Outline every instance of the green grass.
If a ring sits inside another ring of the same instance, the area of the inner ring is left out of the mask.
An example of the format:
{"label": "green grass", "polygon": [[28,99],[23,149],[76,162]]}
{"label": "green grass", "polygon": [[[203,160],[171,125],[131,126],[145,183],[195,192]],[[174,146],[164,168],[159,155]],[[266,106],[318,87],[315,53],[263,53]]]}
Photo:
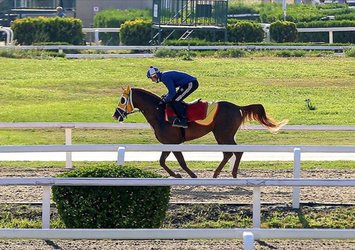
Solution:
{"label": "green grass", "polygon": [[[302,206],[298,211],[286,206],[278,207],[263,206],[261,214],[261,227],[264,228],[348,228],[354,228],[354,222],[352,218],[355,216],[355,211],[354,207],[327,207],[323,206],[322,208],[316,207]],[[252,213],[250,208],[239,206],[216,204],[194,204],[192,205],[173,205],[168,211],[167,217],[165,221],[165,227],[194,228],[241,228],[252,227]]]}
{"label": "green grass", "polygon": [[[254,131],[240,130],[235,137],[238,144],[258,144],[281,145],[354,145],[355,137],[355,133],[343,131],[344,132],[308,131],[281,131],[275,135],[266,130],[260,131]],[[74,144],[157,144],[158,142],[155,137],[153,130],[149,129],[145,130],[88,130],[74,129],[72,135]],[[0,145],[30,145],[53,144],[64,144],[64,130],[60,129],[40,130],[42,129],[20,130],[11,130],[5,129],[0,131]],[[187,143],[196,144],[215,144],[214,134],[210,134],[195,140]]]}
{"label": "green grass", "polygon": [[[252,228],[252,212],[250,207],[246,206],[215,204],[170,204],[163,226],[163,228]],[[328,206],[319,207],[301,206],[300,210],[295,210],[287,206],[271,206],[263,205],[261,213],[261,228],[335,228],[341,229],[350,228],[354,228],[354,222],[355,210],[353,206],[346,207]],[[0,204],[0,228],[41,228],[41,207],[33,205]],[[58,215],[57,210],[53,207],[51,217],[51,228],[65,228],[64,224],[60,219]]]}
{"label": "green grass", "polygon": [[[289,124],[300,124],[355,125],[353,100],[355,99],[355,76],[353,68],[355,59],[340,57],[300,58],[253,57],[232,59],[210,58],[198,58],[191,61],[167,58],[83,60],[70,60],[58,58],[49,60],[17,59],[0,58],[0,97],[1,103],[0,122],[113,122],[111,116],[121,93],[121,88],[129,85],[146,88],[161,95],[167,91],[162,84],[154,84],[145,77],[146,69],[151,65],[156,65],[162,70],[176,69],[188,72],[198,77],[201,87],[186,100],[190,101],[199,98],[210,100],[226,100],[241,105],[261,103],[265,106],[268,113],[278,120],[289,119]],[[350,145],[354,138],[353,133],[338,134],[314,132],[308,134],[312,139],[307,140],[306,136],[299,137],[300,132],[282,132],[275,136],[262,132],[243,131],[238,134],[238,143],[265,143],[286,144],[311,143],[340,144]],[[118,143],[122,141],[129,143],[152,143],[156,142],[151,131],[134,131],[128,132],[110,130],[106,131],[82,131],[74,132],[76,142]],[[15,130],[0,130],[0,145],[14,144],[63,143],[62,130],[35,130],[31,131]],[[130,115],[126,122],[146,122],[141,113]],[[306,99],[310,99],[317,110],[310,110],[307,106]],[[212,136],[201,140],[212,142]]]}

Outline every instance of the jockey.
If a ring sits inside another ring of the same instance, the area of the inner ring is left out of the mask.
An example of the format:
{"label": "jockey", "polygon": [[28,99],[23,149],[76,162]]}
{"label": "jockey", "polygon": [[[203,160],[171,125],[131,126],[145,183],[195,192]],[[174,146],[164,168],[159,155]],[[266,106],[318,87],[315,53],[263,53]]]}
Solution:
{"label": "jockey", "polygon": [[190,75],[184,72],[176,71],[168,71],[160,72],[158,68],[151,66],[147,72],[147,77],[151,79],[152,81],[157,83],[161,82],[168,88],[168,93],[162,97],[162,100],[168,104],[173,108],[176,113],[178,117],[174,121],[172,126],[177,127],[187,128],[188,126],[186,115],[185,105],[182,102],[183,100],[198,88],[199,84],[196,77]]}

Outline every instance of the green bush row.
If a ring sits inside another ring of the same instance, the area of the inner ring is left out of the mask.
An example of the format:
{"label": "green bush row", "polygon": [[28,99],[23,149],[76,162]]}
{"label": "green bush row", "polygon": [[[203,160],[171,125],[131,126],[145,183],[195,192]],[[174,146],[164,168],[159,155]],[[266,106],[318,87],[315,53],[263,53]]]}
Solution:
{"label": "green bush row", "polygon": [[[121,25],[120,38],[121,42],[126,45],[147,45],[151,38],[151,22],[143,20],[137,20],[133,21],[128,21]],[[240,21],[227,27],[228,37],[228,41],[233,42],[261,42],[264,37],[264,32],[260,24],[253,22],[244,21]],[[203,38],[204,41],[209,41],[213,40],[224,41],[224,32],[219,32],[213,35],[213,31],[200,31],[192,34],[191,38],[199,39]]]}
{"label": "green bush row", "polygon": [[297,29],[295,23],[286,21],[276,21],[270,25],[270,36],[273,41],[278,42],[294,42],[297,38]]}
{"label": "green bush row", "polygon": [[83,44],[82,22],[80,19],[70,18],[64,18],[56,17],[52,18],[44,17],[38,17],[36,18],[30,18],[16,19],[11,26],[14,32],[14,37],[18,44],[26,45],[30,45],[34,43],[53,42],[61,42],[76,45]]}
{"label": "green bush row", "polygon": [[[355,9],[350,9],[347,5],[343,4],[312,5],[310,4],[292,4],[287,6],[287,13],[286,17],[287,21],[295,22],[296,23],[301,22],[305,22],[318,21],[327,16],[334,16],[336,20],[355,20]],[[261,4],[245,5],[239,3],[235,5],[230,5],[228,12],[230,14],[256,14],[256,13],[260,15],[258,21],[264,23],[271,23],[280,20],[284,20],[282,5],[277,3],[271,4]],[[233,22],[233,19],[229,19],[228,22]]]}
{"label": "green bush row", "polygon": [[[101,11],[96,14],[94,18],[94,27],[107,28],[120,28],[121,25],[127,21],[132,21],[136,19],[151,20],[151,11],[147,9],[131,9],[123,10],[111,9]],[[105,45],[115,45],[119,44],[119,33],[100,33],[100,38]]]}
{"label": "green bush row", "polygon": [[[155,228],[160,227],[165,217],[170,196],[170,186],[65,186],[54,186],[52,189],[53,195],[53,199],[56,203],[57,208],[61,219],[67,228]],[[67,177],[80,178],[156,178],[161,176],[150,172],[131,167],[124,167],[113,164],[102,164],[98,166],[78,168],[59,175],[58,177],[67,178]]]}

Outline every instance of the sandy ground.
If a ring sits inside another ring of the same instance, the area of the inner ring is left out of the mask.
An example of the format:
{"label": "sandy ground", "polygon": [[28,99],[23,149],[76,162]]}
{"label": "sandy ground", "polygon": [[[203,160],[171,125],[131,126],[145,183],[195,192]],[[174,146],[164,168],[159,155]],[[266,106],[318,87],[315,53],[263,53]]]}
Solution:
{"label": "sandy ground", "polygon": [[[171,241],[173,240],[139,241],[99,240],[55,240],[51,241],[37,240],[0,240],[0,249],[100,249],[226,249],[242,249],[242,242],[239,240],[187,240]],[[251,203],[252,193],[252,188],[236,187],[199,187],[173,187],[172,192],[171,202],[209,202],[232,203]],[[343,240],[339,241],[333,240],[267,240],[267,241],[255,241],[255,249],[351,249],[355,249],[355,241],[351,241]],[[355,204],[355,188],[331,187],[305,187],[301,189],[301,202],[332,203],[350,203]],[[0,186],[0,202],[40,202],[42,198],[42,188],[29,186]],[[262,190],[262,202],[267,203],[272,203],[291,204],[292,198],[292,188],[278,187],[264,187]],[[30,169],[22,170],[5,168],[0,170],[0,177],[47,177],[54,176],[65,169]],[[302,178],[355,178],[355,171],[351,170],[311,170],[313,171],[302,171]],[[239,174],[239,178],[292,178],[292,171],[279,171],[244,170]],[[210,178],[214,172],[211,171],[195,171],[199,178]],[[222,172],[221,178],[231,177],[229,172]],[[164,175],[166,174],[161,171],[157,171]]]}

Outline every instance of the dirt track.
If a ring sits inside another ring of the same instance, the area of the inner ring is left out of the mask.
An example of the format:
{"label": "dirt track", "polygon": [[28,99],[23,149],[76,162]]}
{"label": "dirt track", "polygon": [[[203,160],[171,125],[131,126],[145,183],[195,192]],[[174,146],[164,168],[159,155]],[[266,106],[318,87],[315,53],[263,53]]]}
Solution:
{"label": "dirt track", "polygon": [[[119,249],[228,249],[242,249],[242,242],[235,240],[218,240],[213,241],[207,240],[183,241],[124,241],[102,240],[98,241],[86,240],[78,240],[74,241],[64,240],[53,241],[31,240],[19,241],[7,240],[5,241],[0,241],[0,249],[17,249]],[[172,191],[171,202],[206,202],[251,203],[252,192],[252,188],[236,187],[175,187]],[[355,241],[315,240],[268,240],[266,241],[260,241],[255,243],[255,249],[355,249]],[[301,188],[301,202],[329,203],[351,203],[355,204],[355,188],[323,187],[319,188]],[[40,187],[22,186],[0,186],[0,202],[5,202],[12,201],[21,202],[26,201],[37,202],[41,202],[42,191]],[[271,203],[291,204],[292,189],[281,187],[266,187],[262,189],[262,202]],[[63,169],[32,169],[22,170],[5,168],[0,170],[0,177],[47,177],[54,176],[58,173],[63,171]],[[302,178],[355,178],[355,171],[349,170],[315,170],[311,171],[302,171]],[[277,171],[243,170],[238,177],[243,178],[292,178],[292,171]],[[212,171],[196,171],[198,177],[205,178],[209,178],[213,175]],[[229,172],[223,172],[220,178],[230,177]],[[164,175],[165,173],[158,171]]]}
{"label": "dirt track", "polygon": [[[234,187],[230,186],[222,187],[185,187],[181,186],[172,188],[172,193],[171,202],[213,202],[246,203],[250,204],[252,199],[252,188],[246,187]],[[330,203],[355,203],[355,188],[335,187],[303,187],[301,190],[301,200],[305,202]],[[42,196],[42,188],[33,186],[0,186],[0,202],[21,202],[25,201],[34,202],[41,202]],[[53,169],[30,169],[22,170],[6,168],[0,170],[0,177],[49,177],[53,176],[65,170],[63,168]],[[275,203],[290,203],[292,198],[292,188],[286,187],[262,187],[262,202]],[[355,178],[355,171],[351,170],[312,170],[312,171],[302,171],[302,178]],[[259,170],[244,170],[237,176],[241,178],[292,178],[292,171]],[[195,171],[199,178],[212,178],[213,172],[211,171]],[[221,178],[231,177],[229,172],[222,172]],[[162,175],[166,175],[165,172],[159,171]],[[187,174],[183,176],[187,178]]]}

